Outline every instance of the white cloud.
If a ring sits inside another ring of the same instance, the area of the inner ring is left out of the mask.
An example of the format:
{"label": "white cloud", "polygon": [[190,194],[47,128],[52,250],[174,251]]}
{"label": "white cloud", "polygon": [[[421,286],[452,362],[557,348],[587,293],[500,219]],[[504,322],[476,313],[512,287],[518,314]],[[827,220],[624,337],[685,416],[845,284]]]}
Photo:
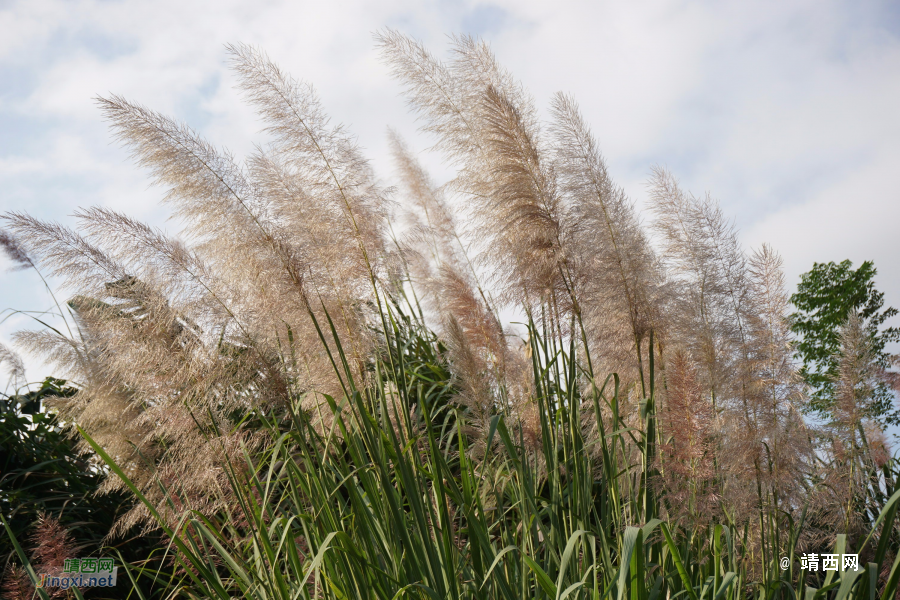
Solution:
{"label": "white cloud", "polygon": [[884,152],[811,197],[805,202],[778,209],[767,214],[745,232],[744,238],[751,246],[758,246],[765,242],[782,249],[785,259],[785,271],[790,281],[799,281],[799,275],[810,268],[813,262],[841,261],[848,258],[857,266],[865,260],[873,260],[878,270],[877,287],[885,293],[887,303],[900,307],[900,239],[898,235],[898,207],[900,203],[900,178],[885,176],[900,165],[900,147],[892,152]]}

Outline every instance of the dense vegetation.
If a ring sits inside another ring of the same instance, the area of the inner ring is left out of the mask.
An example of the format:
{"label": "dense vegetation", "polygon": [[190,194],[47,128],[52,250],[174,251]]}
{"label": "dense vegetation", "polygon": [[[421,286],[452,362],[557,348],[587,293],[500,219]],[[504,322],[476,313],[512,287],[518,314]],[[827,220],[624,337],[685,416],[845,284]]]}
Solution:
{"label": "dense vegetation", "polygon": [[9,525],[9,535],[0,536],[0,563],[6,576],[0,588],[4,598],[17,596],[12,589],[28,590],[27,574],[13,566],[19,561],[12,540],[18,540],[35,568],[41,570],[62,567],[64,558],[76,555],[86,557],[112,553],[136,564],[149,565],[164,554],[164,542],[157,533],[148,533],[107,540],[107,535],[119,518],[134,505],[133,494],[120,492],[100,493],[108,471],[96,455],[79,451],[71,433],[65,431],[54,415],[41,408],[44,398],[69,398],[78,391],[59,379],[48,378],[33,390],[0,397],[0,513]]}
{"label": "dense vegetation", "polygon": [[[40,403],[43,398],[72,396],[77,390],[65,387],[64,382],[48,378],[38,390],[0,398],[0,511],[14,525],[13,532],[23,540],[42,512],[60,513],[68,503],[83,507],[82,500],[98,488],[102,479],[102,473],[91,469],[89,463],[82,461],[73,448],[74,444],[54,425],[52,416],[40,410]],[[5,535],[0,544],[0,558],[5,564],[13,555],[13,547]],[[91,521],[91,514],[79,515],[74,511],[66,511],[66,524],[82,521]],[[113,516],[118,503],[114,504],[105,532],[101,524],[96,540],[102,539],[114,521]]]}
{"label": "dense vegetation", "polygon": [[[138,499],[111,531],[111,540],[142,527],[161,530],[172,558],[163,569],[128,566],[135,597],[252,598],[617,598],[890,598],[900,578],[895,487],[898,469],[875,419],[864,408],[870,383],[884,374],[873,366],[871,340],[852,311],[841,325],[832,422],[819,428],[801,417],[808,402],[796,364],[780,259],[769,246],[747,255],[715,202],[683,192],[668,171],[653,171],[653,229],[644,229],[626,195],[612,182],[595,142],[571,98],[558,95],[543,129],[531,100],[481,42],[456,38],[450,62],[439,62],[415,41],[387,31],[378,43],[427,131],[458,174],[448,185],[435,186],[399,139],[393,142],[401,183],[398,204],[380,185],[347,132],[331,125],[310,86],[293,81],[251,47],[229,48],[240,86],[267,126],[271,140],[240,164],[181,124],[119,97],[98,99],[119,138],[167,190],[166,201],[185,228],[177,239],[105,208],[83,210],[78,231],[21,214],[6,214],[9,253],[48,270],[76,292],[69,304],[77,336],[46,330],[19,333],[17,342],[56,361],[78,392],[52,400],[60,419],[78,425],[82,449],[95,452],[111,470],[102,488]],[[811,572],[800,568],[799,555],[806,553],[859,553],[859,571]]]}

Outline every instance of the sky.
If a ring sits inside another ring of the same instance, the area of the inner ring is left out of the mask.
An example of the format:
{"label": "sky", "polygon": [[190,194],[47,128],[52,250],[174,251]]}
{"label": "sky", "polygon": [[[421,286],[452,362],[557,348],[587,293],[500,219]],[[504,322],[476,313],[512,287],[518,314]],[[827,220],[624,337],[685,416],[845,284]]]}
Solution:
{"label": "sky", "polygon": [[[781,253],[790,290],[814,262],[874,260],[887,306],[900,304],[900,2],[859,0],[700,1],[634,0],[630,2],[502,0],[492,2],[403,0],[355,1],[44,0],[0,0],[0,212],[23,211],[71,225],[74,210],[99,204],[172,230],[158,204],[165,191],[148,185],[147,173],[134,166],[125,150],[113,142],[93,98],[115,93],[189,123],[201,135],[241,157],[260,139],[260,124],[241,100],[226,64],[225,43],[244,42],[261,48],[287,72],[315,86],[332,118],[354,132],[383,180],[391,184],[393,169],[387,153],[386,128],[395,127],[417,151],[433,143],[421,134],[375,48],[372,33],[387,26],[419,39],[438,55],[446,55],[449,34],[471,34],[489,41],[499,60],[528,88],[545,114],[551,96],[560,90],[574,95],[598,139],[613,177],[640,207],[647,198],[647,182],[653,165],[667,166],[687,189],[698,195],[709,192],[734,221],[748,250],[767,242]],[[7,272],[10,263],[0,256],[0,309],[36,311],[51,309],[52,300],[33,271]],[[35,325],[29,316],[6,311],[0,329],[0,342],[10,344],[13,331]],[[25,356],[31,381],[52,373],[37,357]],[[448,174],[434,157],[422,157],[439,178]]]}

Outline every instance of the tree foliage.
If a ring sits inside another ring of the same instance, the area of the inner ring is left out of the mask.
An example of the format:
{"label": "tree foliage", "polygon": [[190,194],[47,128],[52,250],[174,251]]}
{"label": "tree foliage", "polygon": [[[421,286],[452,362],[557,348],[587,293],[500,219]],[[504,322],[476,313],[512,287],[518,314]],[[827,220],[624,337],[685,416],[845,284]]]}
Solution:
{"label": "tree foliage", "polygon": [[[874,279],[877,271],[872,261],[865,261],[854,271],[850,259],[839,263],[815,263],[810,271],[803,274],[797,292],[790,298],[797,311],[792,316],[792,329],[800,337],[796,347],[796,355],[803,363],[801,374],[811,390],[807,411],[823,418],[833,418],[841,350],[840,328],[847,323],[849,313],[856,312],[871,341],[870,349],[876,367],[885,370],[891,366],[891,356],[886,350],[887,343],[900,341],[900,327],[882,327],[888,319],[899,313],[894,307],[884,308],[884,294],[876,289]],[[865,408],[866,416],[882,423],[900,424],[900,412],[893,405],[893,394],[887,382],[881,381],[874,386]]]}

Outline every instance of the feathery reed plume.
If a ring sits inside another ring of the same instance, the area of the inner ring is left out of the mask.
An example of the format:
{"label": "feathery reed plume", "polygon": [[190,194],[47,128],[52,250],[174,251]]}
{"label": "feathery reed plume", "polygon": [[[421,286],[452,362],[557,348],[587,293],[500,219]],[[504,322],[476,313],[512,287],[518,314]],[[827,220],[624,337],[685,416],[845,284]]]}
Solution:
{"label": "feathery reed plume", "polygon": [[356,144],[341,126],[329,127],[328,120],[311,86],[298,83],[283,74],[265,55],[246,45],[228,45],[233,69],[240,79],[240,88],[268,126],[266,131],[276,137],[274,151],[315,196],[317,201],[342,214],[345,220],[344,228],[358,244],[357,256],[373,278],[377,276],[377,260],[383,255],[387,214],[387,199],[376,182],[368,161],[363,158]]}
{"label": "feathery reed plume", "polygon": [[889,356],[889,368],[882,368],[880,376],[883,382],[894,390],[895,394],[900,395],[900,371],[887,369],[893,368],[895,369],[900,368],[900,354],[898,354]]}
{"label": "feathery reed plume", "polygon": [[660,414],[661,437],[666,441],[660,448],[659,458],[662,489],[671,517],[687,528],[700,529],[716,517],[718,506],[716,483],[714,479],[713,456],[715,449],[713,430],[715,416],[708,398],[704,394],[695,366],[684,351],[677,349],[670,358],[666,370],[666,394]]}
{"label": "feathery reed plume", "polygon": [[[447,344],[450,360],[462,391],[458,399],[469,411],[470,433],[475,434],[476,440],[489,429],[489,417],[499,409],[501,396],[514,403],[521,403],[527,395],[521,384],[523,371],[521,362],[509,347],[501,324],[477,278],[477,273],[470,261],[456,227],[455,219],[440,189],[435,187],[421,166],[410,154],[397,135],[392,132],[391,141],[402,185],[412,206],[404,210],[411,227],[402,244],[407,257],[411,258],[411,273],[415,287],[424,292],[438,319],[438,325]],[[476,441],[473,451],[483,452],[480,442]]]}
{"label": "feathery reed plume", "polygon": [[396,132],[390,131],[389,136],[393,156],[406,202],[401,203],[401,216],[407,224],[407,230],[400,242],[402,252],[407,262],[409,274],[415,291],[424,293],[427,306],[439,315],[438,321],[442,320],[444,292],[440,284],[440,271],[448,267],[461,278],[471,277],[484,301],[486,297],[477,280],[477,275],[467,255],[456,226],[456,221],[450,207],[447,203],[442,189],[436,187],[420,164],[411,154]]}
{"label": "feathery reed plume", "polygon": [[634,382],[643,377],[640,345],[650,330],[654,330],[658,339],[666,334],[659,310],[660,278],[656,258],[641,228],[633,205],[611,179],[595,139],[583,119],[574,100],[558,93],[552,102],[554,153],[553,166],[566,207],[567,265],[579,304],[579,312],[590,339],[592,355],[604,362],[594,366],[596,373],[616,372],[626,381]]}
{"label": "feathery reed plume", "polygon": [[42,221],[23,213],[7,213],[3,216],[10,228],[32,248],[33,256],[42,266],[49,267],[50,274],[61,278],[61,288],[99,293],[107,282],[117,280],[126,276],[125,270],[100,249],[90,244],[81,236],[71,229],[56,223]]}
{"label": "feathery reed plume", "polygon": [[811,434],[800,414],[800,405],[803,399],[802,384],[792,352],[793,339],[788,321],[789,301],[782,270],[782,259],[770,246],[764,245],[752,255],[749,262],[750,291],[749,300],[754,309],[747,319],[747,330],[750,341],[754,382],[754,418],[760,438],[755,442],[756,452],[760,454],[760,463],[764,465],[763,480],[776,511],[783,506],[797,506],[803,499],[791,495],[801,491],[805,467],[811,457],[812,448],[809,443]]}
{"label": "feathery reed plume", "polygon": [[[265,130],[276,139],[267,151],[259,150],[249,160],[256,185],[271,204],[273,219],[285,234],[282,245],[299,244],[310,259],[305,266],[310,278],[310,294],[340,323],[350,345],[360,379],[364,377],[364,364],[371,345],[365,321],[373,316],[359,314],[365,297],[379,302],[379,281],[387,276],[389,257],[385,247],[389,203],[385,192],[378,184],[367,160],[363,158],[355,141],[341,126],[332,127],[312,87],[294,80],[283,73],[262,53],[246,45],[228,45],[232,68],[239,78],[239,87],[267,125]],[[305,234],[296,239],[297,229]]]}
{"label": "feathery reed plume", "polygon": [[[883,463],[886,448],[880,430],[871,420],[869,412],[875,387],[878,382],[878,370],[871,348],[872,341],[857,312],[851,309],[840,331],[840,347],[837,374],[835,378],[835,405],[833,411],[833,421],[829,424],[830,460],[825,465],[823,476],[824,488],[819,494],[824,513],[834,526],[846,531],[851,535],[861,535],[864,523],[861,513],[865,510],[865,499],[869,486],[878,484],[877,463]],[[873,436],[874,446],[869,439],[869,433]]]}
{"label": "feathery reed plume", "polygon": [[725,219],[718,205],[709,196],[698,198],[682,192],[669,172],[657,167],[651,187],[656,230],[661,234],[669,273],[673,275],[670,341],[684,347],[695,362],[702,366],[703,385],[711,399],[716,416],[716,477],[720,482],[726,509],[742,518],[751,535],[745,556],[754,557],[769,545],[764,533],[784,526],[783,519],[802,504],[804,472],[811,458],[810,433],[796,408],[802,393],[790,352],[791,339],[786,319],[787,301],[779,258],[766,246],[749,261],[740,246],[734,226]]}
{"label": "feathery reed plume", "polygon": [[700,199],[681,191],[673,176],[662,168],[655,168],[650,193],[652,208],[657,217],[653,227],[661,234],[665,250],[666,264],[678,287],[673,314],[677,317],[673,326],[676,339],[684,340],[684,344],[705,368],[708,388],[712,391],[714,405],[738,402],[745,413],[749,382],[748,343],[745,324],[749,307],[749,284],[745,257],[740,248],[735,227],[726,221],[719,207],[709,196]]}
{"label": "feathery reed plume", "polygon": [[[273,277],[286,271],[291,286],[302,289],[303,266],[290,260],[265,220],[255,188],[228,153],[221,153],[189,129],[161,115],[117,97],[98,100],[105,115],[112,123],[118,139],[132,148],[138,164],[151,168],[158,184],[170,186],[165,200],[175,206],[174,215],[183,219],[187,225],[186,233],[199,241],[198,251],[219,275],[226,278],[225,285],[238,293],[228,298],[235,306],[228,309],[231,314],[253,313],[255,308],[251,303],[241,306],[241,299],[254,297],[253,289],[261,284],[260,278]],[[104,219],[96,224],[102,227]]]}
{"label": "feathery reed plume", "polygon": [[34,547],[31,554],[32,561],[44,569],[61,569],[64,565],[65,559],[73,557],[77,549],[71,535],[67,529],[62,526],[57,518],[46,514],[40,514],[34,531],[31,537]]}
{"label": "feathery reed plume", "polygon": [[[57,575],[61,573],[66,559],[73,557],[79,549],[76,545],[69,531],[61,525],[56,517],[40,513],[34,531],[29,538],[33,546],[30,556],[30,562],[35,572]],[[25,569],[17,565],[7,563],[2,584],[3,598],[10,600],[29,600],[38,595]],[[67,590],[62,588],[44,589],[48,597],[53,599],[69,597]]]}
{"label": "feathery reed plume", "polygon": [[559,200],[552,172],[542,157],[535,111],[530,99],[508,73],[499,66],[486,44],[468,37],[454,38],[453,59],[450,68],[438,62],[417,43],[394,32],[389,31],[378,36],[383,55],[393,69],[393,74],[405,84],[410,105],[425,119],[424,130],[438,135],[438,146],[461,171],[449,187],[462,193],[471,204],[473,235],[486,242],[477,262],[490,269],[492,281],[498,286],[501,302],[518,304],[527,310],[537,306],[543,298],[551,298],[564,288],[558,276],[562,258]]}
{"label": "feathery reed plume", "polygon": [[13,234],[0,228],[0,247],[10,260],[14,263],[10,270],[14,270],[33,269],[39,277],[53,300],[66,327],[71,335],[71,331],[65,314],[57,299],[44,276],[37,267],[35,261],[30,254],[26,247]]}
{"label": "feathery reed plume", "polygon": [[892,447],[881,427],[876,422],[870,421],[864,424],[864,435],[872,463],[879,470],[884,468],[884,466],[890,462],[892,454]]}
{"label": "feathery reed plume", "polygon": [[390,66],[394,77],[403,83],[409,106],[424,122],[421,129],[436,136],[435,149],[441,150],[453,164],[464,165],[470,158],[472,153],[481,154],[479,134],[472,115],[473,103],[465,96],[472,91],[465,89],[464,84],[445,64],[438,60],[420,43],[393,30],[388,29],[375,35],[376,43],[385,60]]}
{"label": "feathery reed plume", "polygon": [[[408,222],[410,233],[407,237],[429,260],[436,265],[447,264],[461,268],[461,259],[467,260],[464,247],[457,230],[456,220],[444,196],[443,190],[435,186],[423,168],[410,152],[403,141],[395,131],[389,130],[390,146],[401,184],[411,206],[403,206],[403,216]],[[420,215],[425,215],[423,221]]]}
{"label": "feathery reed plume", "polygon": [[3,598],[10,600],[32,600],[36,593],[29,576],[25,569],[18,565],[12,564],[7,564],[5,568],[1,589],[3,593]]}
{"label": "feathery reed plume", "polygon": [[529,308],[542,299],[553,300],[557,291],[566,291],[559,279],[560,262],[564,259],[561,245],[560,204],[552,172],[545,164],[538,149],[537,126],[533,116],[518,109],[515,102],[491,85],[484,93],[480,108],[488,164],[467,190],[475,201],[474,213],[481,233],[491,242],[483,258],[494,267],[495,277],[508,299]]}
{"label": "feathery reed plume", "polygon": [[450,354],[450,359],[461,388],[460,401],[471,410],[473,423],[483,422],[490,416],[495,400],[495,389],[483,356],[473,348],[467,333],[451,312],[447,317],[444,326],[445,336]]}
{"label": "feathery reed plume", "polygon": [[700,199],[681,191],[673,176],[666,170],[656,167],[651,184],[650,196],[656,219],[653,226],[661,235],[665,251],[666,265],[678,288],[673,314],[676,318],[673,324],[675,339],[684,339],[685,345],[705,368],[706,384],[713,394],[714,407],[722,400],[739,397],[748,385],[744,324],[746,317],[748,287],[745,256],[741,252],[734,227],[726,222],[717,204],[710,197]]}
{"label": "feathery reed plume", "polygon": [[483,444],[490,427],[490,418],[505,409],[510,417],[512,425],[524,428],[530,449],[540,448],[539,425],[535,412],[532,382],[527,359],[523,352],[524,348],[511,347],[499,319],[475,294],[467,279],[454,269],[444,266],[439,275],[439,283],[443,296],[443,311],[442,333],[448,348],[448,357],[462,391],[458,399],[469,410],[467,431],[473,438],[473,452],[481,456],[488,450]]}
{"label": "feathery reed plume", "polygon": [[20,242],[8,231],[0,229],[0,247],[9,259],[13,263],[12,270],[18,270],[32,268],[34,267],[34,262]]}
{"label": "feathery reed plume", "polygon": [[24,363],[19,355],[4,344],[0,343],[0,367],[5,364],[8,375],[8,379],[6,385],[7,388],[11,387],[15,390],[25,383],[25,370]]}
{"label": "feathery reed plume", "polygon": [[106,98],[97,98],[97,102],[107,120],[111,123],[116,139],[131,149],[137,164],[150,169],[157,184],[170,187],[164,200],[175,207],[175,215],[185,221],[191,228],[191,233],[205,242],[224,235],[238,242],[237,233],[251,230],[255,215],[255,190],[228,151],[221,152],[186,126],[156,112],[117,96]]}
{"label": "feathery reed plume", "polygon": [[835,381],[835,394],[836,400],[834,414],[835,425],[848,435],[848,442],[854,445],[861,443],[856,437],[863,420],[869,416],[869,407],[875,387],[878,372],[874,360],[870,336],[863,326],[862,320],[856,311],[849,311],[846,323],[840,329],[840,357],[838,367],[838,374]]}

